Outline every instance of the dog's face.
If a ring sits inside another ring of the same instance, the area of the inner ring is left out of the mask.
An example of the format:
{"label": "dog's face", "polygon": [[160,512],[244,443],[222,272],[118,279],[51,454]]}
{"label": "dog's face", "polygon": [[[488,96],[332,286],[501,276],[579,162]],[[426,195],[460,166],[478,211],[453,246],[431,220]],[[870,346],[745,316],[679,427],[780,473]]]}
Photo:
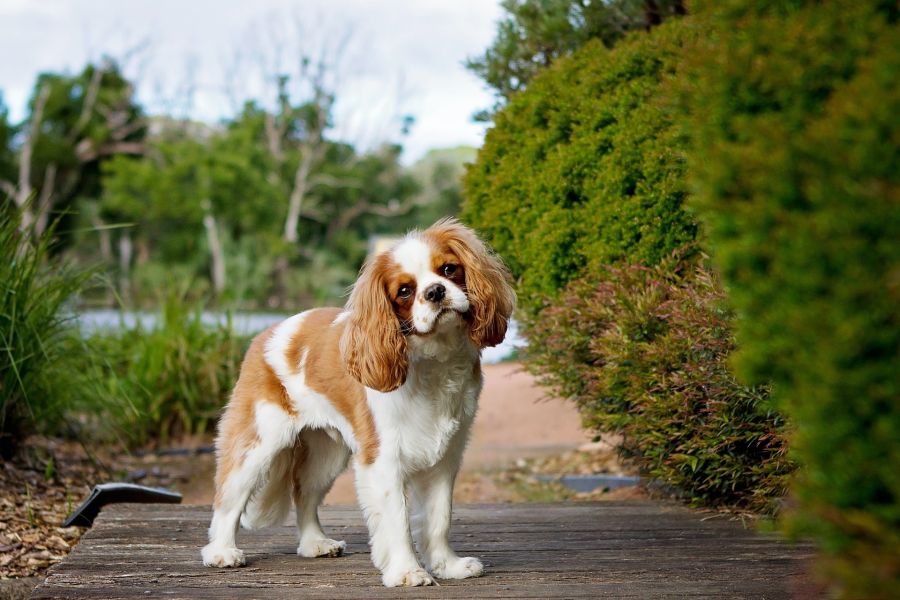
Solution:
{"label": "dog's face", "polygon": [[503,340],[514,305],[514,295],[509,283],[509,273],[500,260],[490,252],[471,230],[454,220],[442,220],[423,232],[408,236],[394,248],[368,261],[354,287],[347,308],[351,312],[341,344],[343,358],[350,373],[365,386],[382,391],[391,391],[404,383],[408,364],[407,341],[408,336],[428,336],[442,326],[464,325],[470,338],[478,348],[497,345]]}

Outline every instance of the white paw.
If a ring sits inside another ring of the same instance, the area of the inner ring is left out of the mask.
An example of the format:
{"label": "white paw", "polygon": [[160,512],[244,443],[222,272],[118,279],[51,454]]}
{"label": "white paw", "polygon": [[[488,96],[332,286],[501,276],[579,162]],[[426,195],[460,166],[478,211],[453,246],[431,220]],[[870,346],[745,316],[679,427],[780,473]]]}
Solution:
{"label": "white paw", "polygon": [[337,557],[342,555],[346,547],[345,542],[324,538],[319,539],[303,540],[298,547],[297,552],[298,555],[309,558],[322,557]]}
{"label": "white paw", "polygon": [[477,577],[483,574],[483,565],[479,559],[472,557],[454,557],[444,561],[439,561],[432,565],[432,571],[437,578],[444,579],[462,579],[472,577]]}
{"label": "white paw", "polygon": [[423,568],[416,568],[411,570],[394,572],[390,571],[386,571],[383,575],[382,579],[383,583],[386,587],[399,587],[397,586],[410,587],[432,585],[435,583],[431,576]]}
{"label": "white paw", "polygon": [[209,544],[202,549],[202,559],[205,566],[222,568],[229,567],[244,566],[246,561],[243,552],[235,547],[226,547]]}

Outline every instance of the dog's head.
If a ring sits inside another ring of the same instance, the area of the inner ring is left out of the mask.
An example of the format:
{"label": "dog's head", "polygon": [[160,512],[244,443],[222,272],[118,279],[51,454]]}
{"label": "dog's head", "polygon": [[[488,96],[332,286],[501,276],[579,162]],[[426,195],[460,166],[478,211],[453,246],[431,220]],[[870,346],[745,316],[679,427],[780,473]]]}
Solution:
{"label": "dog's head", "polygon": [[350,373],[365,386],[382,391],[395,390],[405,382],[408,365],[407,342],[410,336],[429,336],[444,327],[466,327],[469,338],[479,348],[497,345],[503,340],[515,301],[508,270],[472,231],[454,219],[444,219],[422,232],[412,232],[393,248],[367,261],[351,293],[347,306],[350,315],[341,342],[341,353]]}

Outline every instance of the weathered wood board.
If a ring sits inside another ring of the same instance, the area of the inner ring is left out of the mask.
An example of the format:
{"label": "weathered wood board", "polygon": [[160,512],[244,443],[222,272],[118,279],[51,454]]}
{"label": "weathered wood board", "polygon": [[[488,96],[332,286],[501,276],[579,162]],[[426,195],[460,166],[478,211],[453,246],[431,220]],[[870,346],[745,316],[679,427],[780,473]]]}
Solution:
{"label": "weathered wood board", "polygon": [[306,559],[297,556],[294,529],[287,527],[239,533],[239,544],[248,558],[246,568],[218,570],[203,567],[199,558],[210,516],[208,506],[124,505],[107,507],[67,560],[52,569],[46,581],[35,590],[31,598],[175,598],[192,599],[219,598],[675,598],[789,598],[802,582],[813,549],[807,544],[789,545],[771,534],[759,534],[725,518],[699,514],[674,504],[632,501],[616,503],[473,505],[456,508],[451,540],[459,553],[481,557],[487,569],[483,578],[442,582],[438,588],[385,589],[369,559],[366,531],[357,508],[329,507],[321,511],[326,534],[346,541],[348,553],[340,558]]}

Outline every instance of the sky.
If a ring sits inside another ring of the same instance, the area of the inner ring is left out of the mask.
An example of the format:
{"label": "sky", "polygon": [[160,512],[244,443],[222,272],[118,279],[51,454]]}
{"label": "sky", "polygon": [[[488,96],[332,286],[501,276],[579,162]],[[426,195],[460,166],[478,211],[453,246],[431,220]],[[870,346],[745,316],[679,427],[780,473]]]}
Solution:
{"label": "sky", "polygon": [[[492,97],[481,81],[463,67],[464,58],[482,53],[493,38],[501,8],[491,0],[0,0],[0,90],[14,122],[21,121],[37,75],[43,71],[76,73],[88,62],[109,54],[121,63],[126,75],[136,83],[138,100],[149,114],[166,113],[213,123],[232,114],[249,97],[270,105],[274,98],[273,73],[300,73],[299,55],[323,56],[330,65],[328,82],[336,91],[335,128],[331,136],[367,148],[389,140],[404,144],[403,162],[412,163],[430,149],[460,145],[480,146],[485,126],[472,122],[471,114],[492,104]],[[414,123],[405,137],[399,129],[405,114],[414,117]],[[305,91],[297,87],[294,98],[301,98]]]}

